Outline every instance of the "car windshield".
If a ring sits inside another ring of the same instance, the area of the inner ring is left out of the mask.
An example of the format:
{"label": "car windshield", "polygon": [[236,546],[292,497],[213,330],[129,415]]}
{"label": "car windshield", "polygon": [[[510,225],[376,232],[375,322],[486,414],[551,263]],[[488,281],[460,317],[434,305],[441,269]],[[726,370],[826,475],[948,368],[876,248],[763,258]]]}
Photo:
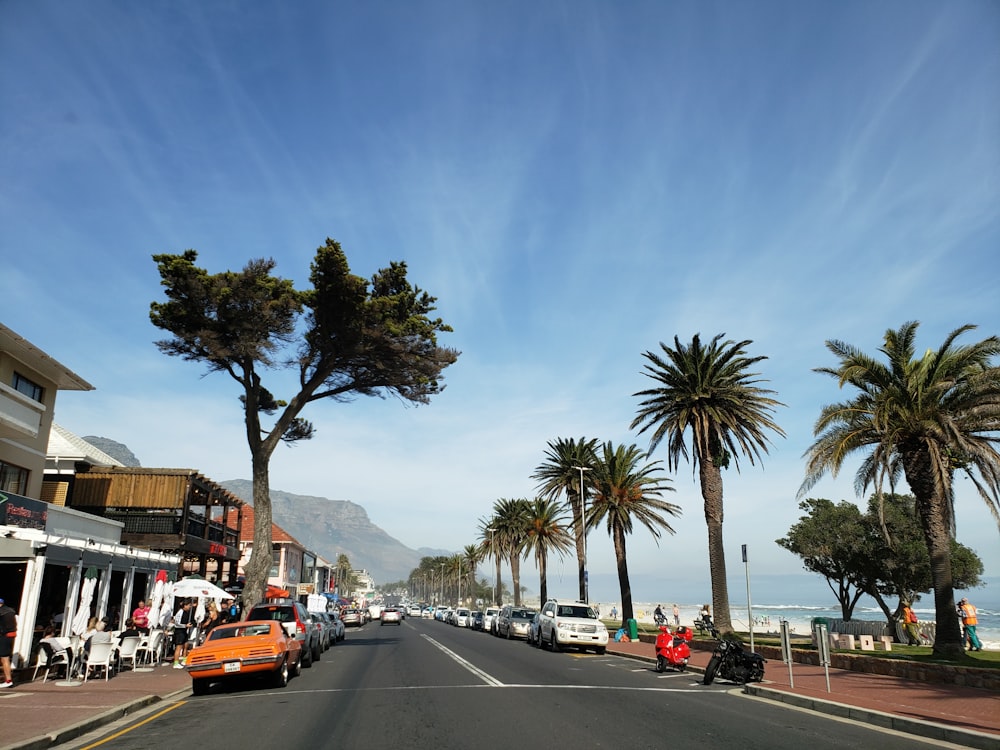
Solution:
{"label": "car windshield", "polygon": [[271,625],[258,623],[252,625],[224,628],[222,627],[213,629],[209,636],[209,640],[212,641],[237,637],[248,637],[266,635],[271,634]]}
{"label": "car windshield", "polygon": [[249,619],[274,620],[282,622],[290,622],[296,620],[291,608],[269,606],[258,608],[253,610]]}
{"label": "car windshield", "polygon": [[529,610],[512,610],[511,617],[515,619],[531,619],[535,612]]}
{"label": "car windshield", "polygon": [[591,608],[583,605],[559,605],[557,614],[560,616],[582,618],[596,619],[596,616]]}

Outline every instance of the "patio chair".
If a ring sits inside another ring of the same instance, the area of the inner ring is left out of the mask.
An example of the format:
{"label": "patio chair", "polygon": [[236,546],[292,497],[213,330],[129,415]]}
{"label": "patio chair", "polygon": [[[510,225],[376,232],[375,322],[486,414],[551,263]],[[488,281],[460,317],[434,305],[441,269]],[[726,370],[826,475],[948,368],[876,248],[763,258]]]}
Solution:
{"label": "patio chair", "polygon": [[164,632],[162,629],[151,629],[137,648],[141,663],[157,664],[162,660],[162,655]]}
{"label": "patio chair", "polygon": [[111,642],[91,643],[90,651],[86,658],[86,662],[83,667],[84,681],[85,683],[90,675],[98,669],[103,667],[105,679],[107,681],[113,669],[113,661],[115,650],[115,644]]}
{"label": "patio chair", "polygon": [[118,664],[120,669],[124,669],[127,661],[133,670],[136,666],[137,653],[140,642],[140,636],[131,636],[123,639],[118,648]]}
{"label": "patio chair", "polygon": [[69,675],[71,664],[71,658],[67,651],[63,650],[55,652],[49,643],[40,643],[35,668],[32,678],[33,682],[37,677],[38,671],[44,667],[43,684],[46,680],[51,670],[63,667],[67,676]]}

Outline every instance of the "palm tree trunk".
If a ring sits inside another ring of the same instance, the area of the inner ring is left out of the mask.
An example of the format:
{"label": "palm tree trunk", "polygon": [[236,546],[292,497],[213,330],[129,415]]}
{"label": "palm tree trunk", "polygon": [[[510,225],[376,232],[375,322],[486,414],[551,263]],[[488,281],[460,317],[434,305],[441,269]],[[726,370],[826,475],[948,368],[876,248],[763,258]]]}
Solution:
{"label": "palm tree trunk", "polygon": [[634,617],[634,611],[626,556],[625,533],[621,527],[616,524],[613,531],[613,537],[622,604],[622,620],[623,624]]}
{"label": "palm tree trunk", "polygon": [[723,486],[721,470],[714,462],[710,456],[702,455],[699,464],[699,470],[706,522],[708,527],[708,544],[712,594],[712,603],[713,619],[717,629],[722,633],[732,632],[732,628],[728,592],[723,534]]}
{"label": "palm tree trunk", "polygon": [[501,559],[499,555],[496,555],[495,559],[496,563],[496,573],[494,591],[490,598],[495,597],[495,603],[498,607],[501,605],[502,597]]}
{"label": "palm tree trunk", "polygon": [[510,559],[513,584],[513,602],[514,606],[521,606],[520,578],[519,561],[520,563],[519,555],[513,554]]}
{"label": "palm tree trunk", "polygon": [[935,601],[936,626],[933,656],[945,659],[959,659],[964,653],[964,644],[956,610],[951,563],[950,506],[948,498],[937,492],[928,459],[923,450],[903,451],[904,474],[916,500],[916,505],[929,554]]}
{"label": "palm tree trunk", "polygon": [[540,581],[540,601],[543,605],[548,599],[547,594],[547,557],[544,549],[540,547],[537,553],[537,564],[539,569]]}
{"label": "palm tree trunk", "polygon": [[587,591],[585,576],[585,520],[583,515],[582,498],[582,487],[581,490],[570,495],[570,503],[573,517],[575,541],[578,567],[579,601],[586,601]]}

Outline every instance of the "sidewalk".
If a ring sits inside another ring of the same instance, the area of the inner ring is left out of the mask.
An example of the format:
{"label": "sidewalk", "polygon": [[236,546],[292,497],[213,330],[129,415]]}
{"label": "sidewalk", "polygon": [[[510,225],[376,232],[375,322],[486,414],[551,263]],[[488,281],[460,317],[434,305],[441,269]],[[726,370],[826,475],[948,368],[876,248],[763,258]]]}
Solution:
{"label": "sidewalk", "polygon": [[29,682],[35,669],[21,670],[15,681],[15,688],[0,691],[0,750],[40,750],[71,740],[152,704],[162,701],[176,693],[189,693],[191,680],[186,670],[174,670],[168,662],[147,671],[125,670],[108,680],[94,679],[72,686],[51,677],[43,684],[41,670],[35,682]]}
{"label": "sidewalk", "polygon": [[[830,669],[830,692],[827,692],[824,668],[800,664],[792,665],[794,688],[789,685],[788,666],[778,661],[768,661],[765,682],[746,686],[747,694],[909,733],[973,748],[1000,750],[1000,695],[990,691],[959,686],[920,683],[892,677]],[[101,678],[76,687],[61,685],[55,680],[29,682],[32,670],[22,671],[14,689],[0,691],[0,750],[41,750],[68,741],[143,708],[190,691],[190,678],[186,670],[175,670],[167,664],[144,671],[124,671],[106,682]],[[652,643],[611,643],[607,652],[655,664],[655,649]],[[689,670],[702,672],[711,654],[707,651],[693,650]]]}
{"label": "sidewalk", "polygon": [[[746,685],[747,694],[924,737],[950,742],[967,747],[1000,750],[1000,695],[989,690],[953,685],[944,685],[909,681],[894,677],[833,669],[829,670],[829,693],[825,668],[797,663],[792,665],[793,688],[790,684],[788,665],[780,661],[768,660],[764,682]],[[607,652],[655,663],[655,647],[652,643],[634,642],[626,643],[610,642]],[[702,673],[712,653],[693,649],[688,669]]]}

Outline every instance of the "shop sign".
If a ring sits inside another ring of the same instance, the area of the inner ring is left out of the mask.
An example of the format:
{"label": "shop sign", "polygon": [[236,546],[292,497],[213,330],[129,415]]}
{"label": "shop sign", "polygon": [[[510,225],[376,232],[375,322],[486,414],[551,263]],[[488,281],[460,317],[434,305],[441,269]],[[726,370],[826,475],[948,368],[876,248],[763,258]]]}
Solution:
{"label": "shop sign", "polygon": [[44,531],[46,528],[48,503],[11,493],[0,492],[0,525]]}

